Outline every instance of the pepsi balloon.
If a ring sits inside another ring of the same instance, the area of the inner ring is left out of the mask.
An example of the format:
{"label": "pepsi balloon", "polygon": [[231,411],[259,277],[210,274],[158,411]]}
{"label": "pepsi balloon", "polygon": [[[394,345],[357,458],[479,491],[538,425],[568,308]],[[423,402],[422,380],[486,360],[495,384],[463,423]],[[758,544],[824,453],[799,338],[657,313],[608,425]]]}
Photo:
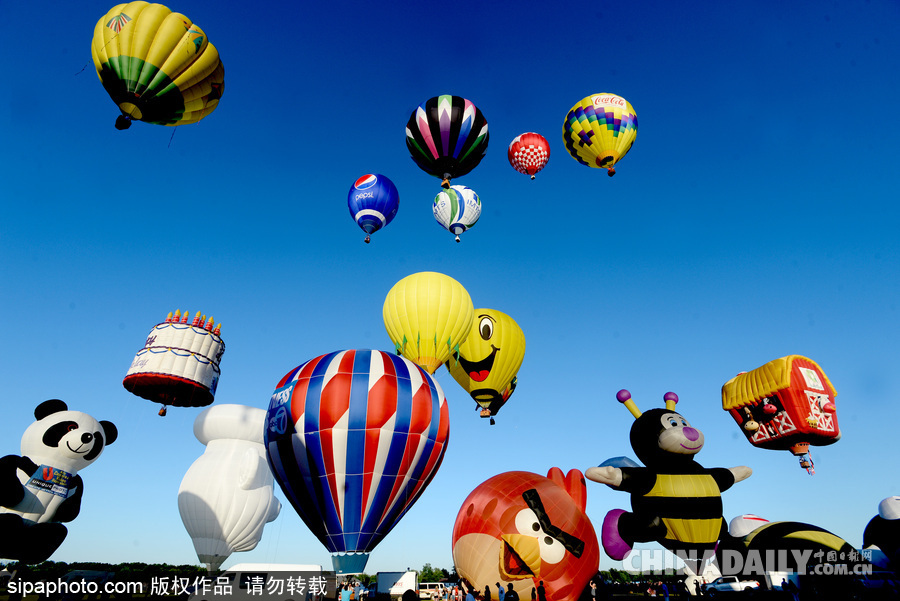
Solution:
{"label": "pepsi balloon", "polygon": [[348,205],[350,213],[362,230],[366,232],[365,242],[369,244],[371,234],[389,224],[395,216],[399,207],[399,195],[396,187],[390,179],[380,174],[366,174],[357,179],[348,192]]}

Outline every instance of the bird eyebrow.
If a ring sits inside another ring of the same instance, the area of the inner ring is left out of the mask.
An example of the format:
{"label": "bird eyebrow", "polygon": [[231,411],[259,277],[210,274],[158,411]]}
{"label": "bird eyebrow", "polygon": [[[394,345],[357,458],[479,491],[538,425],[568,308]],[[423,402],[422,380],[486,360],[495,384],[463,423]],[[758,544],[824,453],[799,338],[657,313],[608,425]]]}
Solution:
{"label": "bird eyebrow", "polygon": [[566,532],[557,526],[552,524],[548,515],[544,508],[537,490],[533,488],[523,492],[522,496],[529,508],[535,513],[539,523],[544,532],[556,539],[570,552],[577,558],[580,558],[584,550],[584,542],[572,534]]}

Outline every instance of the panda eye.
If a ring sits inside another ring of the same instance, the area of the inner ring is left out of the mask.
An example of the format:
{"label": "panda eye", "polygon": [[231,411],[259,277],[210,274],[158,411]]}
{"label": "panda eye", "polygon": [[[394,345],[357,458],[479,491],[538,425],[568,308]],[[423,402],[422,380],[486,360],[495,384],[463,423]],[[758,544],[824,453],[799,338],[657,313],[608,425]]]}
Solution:
{"label": "panda eye", "polygon": [[67,431],[69,431],[70,432],[78,429],[78,425],[74,423],[72,424],[71,424],[67,427]]}
{"label": "panda eye", "polygon": [[488,317],[483,317],[480,322],[479,327],[479,333],[483,340],[489,340],[492,338],[494,326],[493,321]]}

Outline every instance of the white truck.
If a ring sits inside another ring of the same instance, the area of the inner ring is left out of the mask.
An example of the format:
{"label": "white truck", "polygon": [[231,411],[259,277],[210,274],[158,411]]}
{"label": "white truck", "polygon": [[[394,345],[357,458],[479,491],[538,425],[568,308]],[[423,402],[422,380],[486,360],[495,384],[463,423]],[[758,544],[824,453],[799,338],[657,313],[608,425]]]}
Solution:
{"label": "white truck", "polygon": [[737,576],[723,576],[701,586],[703,593],[713,599],[720,594],[725,593],[754,590],[759,589],[759,582],[755,580],[739,580]]}
{"label": "white truck", "polygon": [[377,596],[389,595],[393,599],[400,599],[408,589],[418,597],[418,572],[414,571],[407,571],[405,572],[378,572],[376,575],[376,592]]}

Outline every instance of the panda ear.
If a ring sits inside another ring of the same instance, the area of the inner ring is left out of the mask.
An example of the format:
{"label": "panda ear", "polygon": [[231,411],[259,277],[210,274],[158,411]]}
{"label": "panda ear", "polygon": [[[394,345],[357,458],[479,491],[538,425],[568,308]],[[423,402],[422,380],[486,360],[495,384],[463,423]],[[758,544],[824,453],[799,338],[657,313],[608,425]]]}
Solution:
{"label": "panda ear", "polygon": [[109,445],[113,443],[117,438],[118,434],[116,426],[111,422],[103,420],[99,422],[104,432],[104,444]]}
{"label": "panda ear", "polygon": [[51,414],[67,410],[67,406],[66,403],[58,399],[51,399],[44,402],[37,406],[34,413],[36,419],[40,420]]}

